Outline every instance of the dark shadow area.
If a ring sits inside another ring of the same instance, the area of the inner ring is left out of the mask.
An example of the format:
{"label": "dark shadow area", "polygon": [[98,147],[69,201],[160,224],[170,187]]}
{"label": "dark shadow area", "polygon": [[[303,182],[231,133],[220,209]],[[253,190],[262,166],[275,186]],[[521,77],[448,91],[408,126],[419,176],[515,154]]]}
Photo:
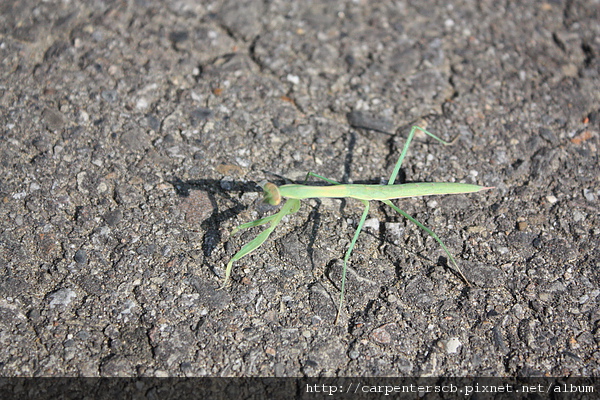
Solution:
{"label": "dark shadow area", "polygon": [[[191,190],[198,190],[206,192],[213,209],[209,218],[202,222],[201,227],[206,232],[203,239],[202,250],[205,256],[210,256],[212,252],[221,240],[221,235],[219,231],[219,227],[222,222],[231,218],[237,215],[248,206],[240,203],[238,199],[230,195],[231,192],[258,192],[263,190],[256,183],[252,182],[225,181],[213,179],[202,179],[183,181],[175,176],[170,182],[175,189],[177,194],[182,197],[188,197]],[[223,197],[235,204],[234,206],[220,211],[217,196]]]}

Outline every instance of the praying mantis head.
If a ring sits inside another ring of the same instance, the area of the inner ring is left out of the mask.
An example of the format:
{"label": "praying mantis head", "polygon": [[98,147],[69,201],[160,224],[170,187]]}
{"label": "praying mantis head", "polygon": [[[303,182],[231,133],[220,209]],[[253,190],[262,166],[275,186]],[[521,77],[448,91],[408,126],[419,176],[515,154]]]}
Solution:
{"label": "praying mantis head", "polygon": [[264,181],[259,184],[264,190],[264,202],[265,202],[271,205],[278,205],[281,201],[281,195],[278,186],[273,183]]}

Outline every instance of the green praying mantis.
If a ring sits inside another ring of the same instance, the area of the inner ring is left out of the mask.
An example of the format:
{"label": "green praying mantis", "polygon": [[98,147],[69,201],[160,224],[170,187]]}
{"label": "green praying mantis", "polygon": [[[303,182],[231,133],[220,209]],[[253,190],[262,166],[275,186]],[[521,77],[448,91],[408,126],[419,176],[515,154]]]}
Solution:
{"label": "green praying mantis", "polygon": [[314,198],[352,198],[361,201],[365,207],[349,247],[344,256],[339,303],[336,318],[334,324],[338,322],[342,309],[344,299],[347,268],[347,264],[366,219],[370,208],[369,200],[379,200],[390,207],[422,229],[438,242],[459,274],[466,283],[470,285],[446,246],[438,236],[431,230],[392,203],[391,199],[433,195],[456,194],[472,193],[494,188],[462,183],[416,183],[394,184],[411,142],[416,132],[421,131],[441,143],[446,145],[451,144],[420,127],[413,126],[388,182],[387,185],[361,184],[343,184],[316,174],[309,172],[306,179],[311,176],[325,181],[332,184],[327,186],[313,186],[297,184],[289,184],[278,186],[267,181],[261,185],[264,192],[264,201],[272,205],[279,205],[283,197],[288,199],[276,214],[240,225],[232,231],[232,235],[241,230],[269,223],[269,227],[240,249],[228,262],[225,272],[225,277],[222,288],[228,284],[231,274],[233,263],[239,260],[262,245],[281,221],[284,216],[292,214],[298,211],[300,207],[300,200]]}

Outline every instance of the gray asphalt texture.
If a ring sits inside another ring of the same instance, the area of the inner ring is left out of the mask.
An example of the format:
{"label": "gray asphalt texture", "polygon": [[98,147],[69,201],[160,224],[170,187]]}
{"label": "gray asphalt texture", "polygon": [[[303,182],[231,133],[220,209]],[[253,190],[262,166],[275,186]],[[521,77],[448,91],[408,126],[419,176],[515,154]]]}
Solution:
{"label": "gray asphalt texture", "polygon": [[[12,376],[600,376],[600,190],[598,150],[600,126],[600,9],[595,1],[459,1],[455,2],[361,1],[94,1],[76,2],[20,0],[0,4],[0,376]],[[300,212],[285,219],[261,248],[234,265],[231,287],[219,291],[226,262],[260,231],[260,227],[231,236],[233,227],[276,211],[260,204],[260,181],[300,180],[309,170],[337,181],[379,183],[389,176],[412,125],[417,124],[456,144],[447,147],[418,134],[401,169],[401,180],[412,182],[468,182],[496,188],[476,194],[404,199],[396,204],[439,234],[472,284],[468,286],[448,264],[444,252],[432,238],[385,206],[375,201],[351,259],[344,311],[339,324],[333,325],[339,293],[341,261],[363,209],[358,200],[305,200]]]}

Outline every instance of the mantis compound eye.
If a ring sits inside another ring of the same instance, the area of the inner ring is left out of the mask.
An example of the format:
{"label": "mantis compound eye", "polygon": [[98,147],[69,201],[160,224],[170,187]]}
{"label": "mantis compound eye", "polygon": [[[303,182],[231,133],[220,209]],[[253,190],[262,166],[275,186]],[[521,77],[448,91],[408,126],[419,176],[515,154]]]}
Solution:
{"label": "mantis compound eye", "polygon": [[274,205],[278,205],[281,201],[281,195],[279,191],[278,186],[269,182],[267,182],[261,185],[264,191],[264,201],[269,204]]}

